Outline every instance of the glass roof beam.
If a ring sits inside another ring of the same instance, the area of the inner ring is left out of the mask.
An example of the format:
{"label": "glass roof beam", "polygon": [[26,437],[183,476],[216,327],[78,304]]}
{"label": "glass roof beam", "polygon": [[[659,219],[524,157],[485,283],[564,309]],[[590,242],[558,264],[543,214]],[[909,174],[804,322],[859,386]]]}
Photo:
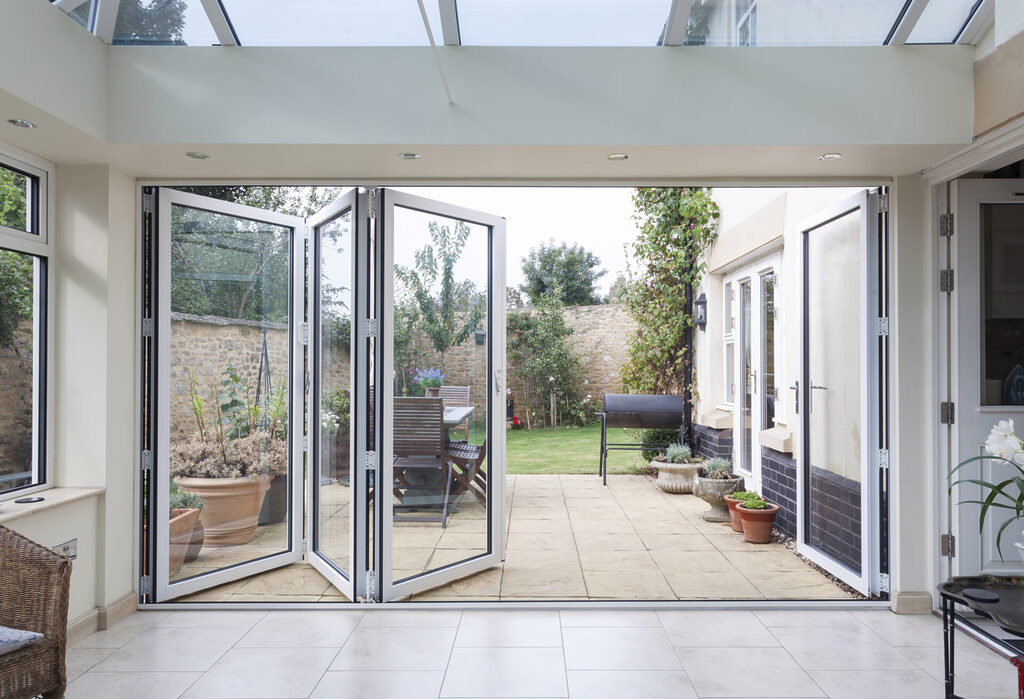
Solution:
{"label": "glass roof beam", "polygon": [[70,12],[76,9],[89,0],[53,0],[53,5],[66,12]]}
{"label": "glass roof beam", "polygon": [[237,35],[223,6],[220,0],[201,0],[202,5],[214,30],[219,42],[223,46],[236,46],[240,45]]}
{"label": "glass roof beam", "polygon": [[994,15],[995,0],[980,0],[969,18],[955,39],[956,44],[976,45],[978,41],[990,25]]}
{"label": "glass roof beam", "polygon": [[663,38],[661,44],[665,46],[682,46],[685,39],[688,23],[694,0],[673,0],[667,19]]}
{"label": "glass roof beam", "polygon": [[119,6],[119,0],[97,0],[93,33],[102,41],[108,45],[112,43],[114,34]]}
{"label": "glass roof beam", "polygon": [[902,14],[894,26],[886,40],[884,45],[901,45],[906,43],[913,30],[928,4],[929,0],[909,0]]}
{"label": "glass roof beam", "polygon": [[439,10],[441,21],[442,37],[444,46],[457,46],[461,45],[461,40],[458,23],[458,17],[456,0],[438,0]]}

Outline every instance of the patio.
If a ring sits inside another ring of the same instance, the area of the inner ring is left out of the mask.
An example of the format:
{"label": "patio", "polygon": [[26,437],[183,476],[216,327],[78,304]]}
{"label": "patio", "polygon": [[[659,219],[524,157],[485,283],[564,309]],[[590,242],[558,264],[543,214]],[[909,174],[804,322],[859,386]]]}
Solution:
{"label": "patio", "polygon": [[[668,495],[657,488],[651,478],[638,475],[612,475],[606,488],[595,475],[508,475],[508,538],[505,564],[415,596],[411,600],[442,601],[777,599],[853,599],[851,595],[778,543],[759,545],[747,543],[726,524],[707,523],[700,516],[708,505],[692,495]],[[456,501],[458,509],[444,529],[437,523],[395,523],[395,578],[401,579],[480,554],[485,530],[484,509],[466,494]],[[305,562],[185,597],[181,601],[336,602],[346,599]],[[338,507],[326,526],[334,522],[347,533],[347,486],[330,485]],[[215,567],[217,556],[231,556],[231,549],[213,549],[195,563]]]}

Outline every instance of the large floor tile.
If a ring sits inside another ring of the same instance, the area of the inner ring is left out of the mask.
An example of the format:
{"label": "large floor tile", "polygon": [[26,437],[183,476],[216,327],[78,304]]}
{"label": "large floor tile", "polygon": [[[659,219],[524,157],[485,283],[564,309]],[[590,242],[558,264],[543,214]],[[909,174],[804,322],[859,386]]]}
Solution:
{"label": "large floor tile", "polygon": [[852,595],[830,581],[818,572],[808,569],[803,571],[764,572],[759,574],[752,571],[743,572],[763,596],[770,599],[812,599],[835,598],[852,598]]}
{"label": "large floor tile", "polygon": [[468,610],[463,612],[455,643],[456,648],[463,647],[551,647],[560,649],[562,644],[559,611],[510,610],[506,611],[474,611]]}
{"label": "large floor tile", "polygon": [[391,627],[387,628],[357,628],[350,636],[331,666],[331,671],[348,670],[422,670],[429,671],[444,670],[448,663],[456,633],[454,628]]}
{"label": "large floor tile", "polygon": [[437,699],[445,673],[441,671],[398,671],[386,672],[368,671],[332,671],[325,674],[309,699]]}
{"label": "large floor tile", "polygon": [[159,628],[227,628],[247,630],[251,628],[267,615],[267,611],[221,610],[200,611],[196,610],[173,611],[155,625]]}
{"label": "large floor tile", "polygon": [[69,682],[90,670],[112,653],[116,649],[104,648],[71,647],[66,650],[66,675]]}
{"label": "large floor tile", "polygon": [[303,565],[277,569],[253,577],[237,591],[237,593],[266,595],[273,594],[285,596],[292,595],[321,595],[330,587],[330,583],[317,571],[309,565]]}
{"label": "large floor tile", "polygon": [[[955,648],[955,691],[958,696],[991,698],[998,697],[1017,698],[1017,672],[1007,659],[974,641],[958,633]],[[943,651],[942,647],[900,647],[899,651],[939,682],[944,681]]]}
{"label": "large floor tile", "polygon": [[206,671],[245,634],[246,629],[234,628],[153,628],[144,632],[97,665],[96,669],[100,671],[165,672]]}
{"label": "large floor tile", "polygon": [[168,612],[136,612],[114,625],[108,629],[95,632],[78,642],[74,647],[89,648],[119,648],[154,626],[168,616]]}
{"label": "large floor tile", "polygon": [[599,627],[563,627],[563,638],[566,667],[573,670],[680,670],[679,661],[664,630],[660,628],[646,628],[624,627],[615,628]]}
{"label": "large floor tile", "polygon": [[614,671],[567,671],[570,699],[660,699],[696,699],[697,695],[685,673],[681,671],[639,671],[618,670]]}
{"label": "large floor tile", "polygon": [[672,534],[641,532],[639,534],[648,551],[668,552],[681,551],[712,551],[717,550],[709,539],[701,534]]}
{"label": "large floor tile", "polygon": [[899,615],[887,610],[864,610],[852,612],[854,617],[894,646],[942,646],[943,640],[942,623],[940,618],[930,614],[924,615]]}
{"label": "large floor tile", "polygon": [[688,677],[700,697],[818,697],[825,696],[813,680],[783,648],[749,648],[743,650],[742,655],[729,653],[720,648],[679,648],[678,653]]}
{"label": "large floor tile", "polygon": [[336,648],[236,648],[229,651],[183,695],[183,699],[290,699],[294,697],[307,697],[313,690],[337,653]]}
{"label": "large floor tile", "polygon": [[812,626],[831,628],[842,626],[858,628],[862,623],[850,612],[842,610],[809,610],[781,609],[779,610],[759,610],[754,612],[760,621],[767,627]]}
{"label": "large floor tile", "polygon": [[720,647],[724,648],[741,647],[776,647],[780,644],[752,611],[692,610],[682,611],[660,611],[658,615],[673,645],[677,647]]}
{"label": "large floor tile", "polygon": [[177,699],[186,689],[200,678],[201,674],[197,672],[89,672],[68,685],[64,699],[142,699]]}
{"label": "large floor tile", "polygon": [[441,693],[441,697],[564,697],[568,696],[564,661],[561,653],[556,650],[544,648],[456,648],[447,671]]}
{"label": "large floor tile", "polygon": [[675,594],[660,570],[609,571],[583,571],[588,597],[595,599],[659,600],[676,599]]}
{"label": "large floor tile", "polygon": [[656,612],[641,610],[616,610],[579,609],[575,610],[560,610],[562,628],[581,627],[660,627],[661,623]]}
{"label": "large floor tile", "polygon": [[902,654],[866,627],[859,629],[852,627],[829,628],[813,627],[776,627],[771,630],[780,643],[805,670],[877,670],[888,669],[901,670],[914,668]]}
{"label": "large floor tile", "polygon": [[314,610],[310,611],[271,611],[248,632],[235,646],[241,648],[253,648],[264,647],[277,648],[300,647],[329,647],[340,648],[357,625],[364,613],[357,611]]}
{"label": "large floor tile", "polygon": [[584,571],[616,571],[621,573],[627,571],[658,570],[658,566],[648,551],[605,551],[593,549],[587,549],[579,552],[580,563]]}
{"label": "large floor tile", "polygon": [[459,624],[461,614],[460,610],[409,610],[376,609],[368,610],[359,622],[360,628],[387,627],[410,628],[456,628]]}
{"label": "large floor tile", "polygon": [[922,670],[858,670],[856,671],[810,671],[809,674],[831,699],[863,699],[867,697],[898,697],[902,699],[923,699],[943,696],[943,685]]}
{"label": "large floor tile", "polygon": [[716,571],[685,571],[677,569],[669,570],[661,568],[678,599],[764,599],[764,597],[745,576],[732,569]]}
{"label": "large floor tile", "polygon": [[518,549],[563,550],[575,551],[576,547],[575,539],[571,533],[564,531],[553,532],[548,531],[544,532],[513,532],[509,534],[507,544],[508,551],[512,552]]}
{"label": "large floor tile", "polygon": [[646,549],[641,538],[636,533],[607,533],[609,534],[583,532],[574,529],[577,546],[579,550],[621,551],[645,551]]}

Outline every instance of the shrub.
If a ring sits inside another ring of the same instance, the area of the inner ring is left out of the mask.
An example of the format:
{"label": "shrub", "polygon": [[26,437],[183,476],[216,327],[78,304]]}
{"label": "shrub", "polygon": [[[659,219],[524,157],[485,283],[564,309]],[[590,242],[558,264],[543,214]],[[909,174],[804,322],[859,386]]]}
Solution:
{"label": "shrub", "polygon": [[[644,429],[634,433],[637,442],[644,444],[677,444],[680,437],[679,431],[674,429]],[[661,449],[656,447],[656,448],[642,450],[641,454],[643,458],[649,461],[653,460],[659,456]]]}
{"label": "shrub", "polygon": [[728,460],[720,457],[716,457],[707,461],[704,468],[703,477],[713,479],[725,479],[732,478],[731,465]]}
{"label": "shrub", "polygon": [[675,464],[687,463],[692,460],[692,451],[689,446],[680,444],[672,444],[667,449],[665,454],[667,462]]}
{"label": "shrub", "polygon": [[763,510],[770,509],[771,505],[761,497],[757,496],[758,497],[750,498],[739,504],[740,507],[751,510]]}
{"label": "shrub", "polygon": [[288,464],[287,441],[272,439],[267,432],[258,431],[248,436],[222,441],[205,441],[195,439],[172,444],[170,450],[170,471],[172,476],[195,478],[233,478],[248,477],[253,479],[262,474],[275,474],[285,472]]}
{"label": "shrub", "polygon": [[732,493],[729,497],[739,500],[747,500],[761,497],[757,493],[753,492],[743,491],[739,491]]}

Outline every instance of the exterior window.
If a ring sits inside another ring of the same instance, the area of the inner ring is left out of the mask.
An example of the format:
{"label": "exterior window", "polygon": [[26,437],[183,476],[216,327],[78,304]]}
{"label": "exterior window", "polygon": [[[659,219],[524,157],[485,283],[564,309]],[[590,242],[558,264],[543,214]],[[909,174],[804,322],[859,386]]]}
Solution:
{"label": "exterior window", "polygon": [[15,492],[45,483],[46,430],[45,381],[46,374],[47,268],[49,249],[40,214],[47,172],[6,158],[0,152],[0,499]]}

